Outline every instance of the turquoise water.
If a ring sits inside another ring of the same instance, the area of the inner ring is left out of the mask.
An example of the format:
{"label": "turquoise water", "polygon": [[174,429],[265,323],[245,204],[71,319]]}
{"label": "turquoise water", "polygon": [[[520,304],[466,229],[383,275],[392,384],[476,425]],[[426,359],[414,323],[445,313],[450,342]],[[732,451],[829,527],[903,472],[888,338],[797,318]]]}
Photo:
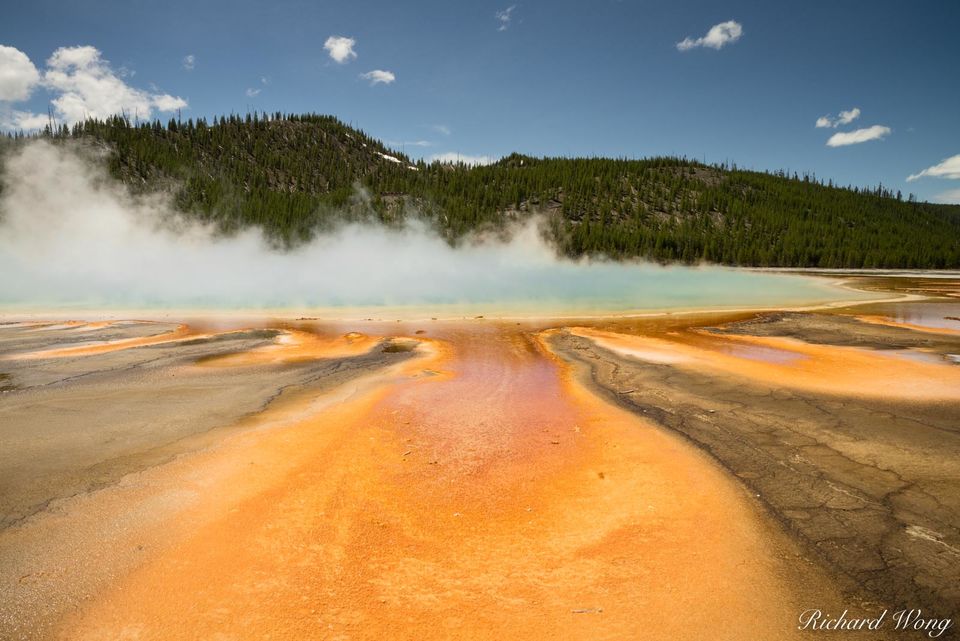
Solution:
{"label": "turquoise water", "polygon": [[384,277],[375,289],[366,280],[352,289],[348,277],[339,281],[337,288],[270,287],[218,288],[212,283],[209,291],[196,291],[196,286],[187,286],[182,293],[138,290],[135,283],[125,289],[85,291],[81,283],[72,294],[65,290],[60,296],[39,295],[31,298],[0,293],[0,308],[9,313],[38,311],[129,310],[285,311],[331,317],[454,316],[546,316],[639,313],[672,310],[798,306],[844,300],[869,299],[872,295],[838,287],[832,279],[712,267],[693,268],[603,263],[584,264],[558,262],[505,269],[500,265],[470,273],[442,274],[437,277],[423,276],[418,280]]}

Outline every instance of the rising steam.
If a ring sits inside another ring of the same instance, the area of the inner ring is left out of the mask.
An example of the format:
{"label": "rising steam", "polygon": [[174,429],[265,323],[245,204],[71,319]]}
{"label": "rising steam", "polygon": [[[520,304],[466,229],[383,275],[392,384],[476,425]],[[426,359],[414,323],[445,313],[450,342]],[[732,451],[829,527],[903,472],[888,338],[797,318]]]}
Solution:
{"label": "rising steam", "polygon": [[39,141],[25,145],[7,158],[3,175],[5,189],[0,204],[0,304],[8,310],[153,308],[240,309],[289,308],[399,307],[484,309],[487,313],[643,309],[671,307],[743,305],[830,298],[826,289],[805,279],[781,277],[713,268],[665,268],[652,265],[558,260],[531,223],[515,231],[507,243],[469,242],[456,250],[422,225],[396,230],[375,226],[349,225],[289,252],[273,250],[255,229],[230,237],[217,236],[211,228],[179,218],[165,197],[134,198],[97,164],[83,158],[72,148]]}

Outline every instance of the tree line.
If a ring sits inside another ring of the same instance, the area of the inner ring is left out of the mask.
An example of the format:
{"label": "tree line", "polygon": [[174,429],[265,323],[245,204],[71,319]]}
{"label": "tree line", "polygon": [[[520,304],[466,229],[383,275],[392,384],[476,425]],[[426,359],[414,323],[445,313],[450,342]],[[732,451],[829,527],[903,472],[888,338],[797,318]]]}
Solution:
{"label": "tree line", "polygon": [[473,231],[502,230],[535,214],[545,217],[547,235],[561,254],[573,257],[589,255],[690,263],[705,261],[727,265],[838,268],[960,268],[960,206],[929,204],[880,186],[870,189],[837,186],[808,175],[743,170],[732,165],[708,165],[684,158],[536,158],[515,153],[491,165],[475,167],[415,161],[332,116],[312,114],[255,113],[204,119],[134,122],[123,116],[46,128],[33,135],[7,134],[4,149],[38,137],[61,143],[107,147],[109,172],[136,191],[171,190],[177,208],[230,233],[255,225],[279,246],[292,247],[341,222],[362,220],[397,226],[413,216],[424,218],[454,245]]}

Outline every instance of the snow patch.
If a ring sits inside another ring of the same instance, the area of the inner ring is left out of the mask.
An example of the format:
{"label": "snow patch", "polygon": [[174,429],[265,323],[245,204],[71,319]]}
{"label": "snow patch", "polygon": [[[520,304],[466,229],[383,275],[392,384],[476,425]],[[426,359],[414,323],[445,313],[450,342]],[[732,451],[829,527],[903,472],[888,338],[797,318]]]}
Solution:
{"label": "snow patch", "polygon": [[378,155],[389,161],[400,164],[402,162],[401,160],[397,158],[380,152],[376,152]]}

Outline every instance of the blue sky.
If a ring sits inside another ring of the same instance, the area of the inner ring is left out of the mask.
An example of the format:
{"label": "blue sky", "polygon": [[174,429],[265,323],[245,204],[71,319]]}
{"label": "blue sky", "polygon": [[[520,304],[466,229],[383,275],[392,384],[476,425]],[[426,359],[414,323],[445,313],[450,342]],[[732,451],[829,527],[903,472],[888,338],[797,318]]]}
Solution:
{"label": "blue sky", "polygon": [[[466,157],[495,158],[516,151],[537,155],[596,155],[638,157],[673,154],[761,169],[808,171],[842,184],[883,185],[925,198],[960,202],[960,37],[960,2],[640,2],[605,0],[591,2],[261,2],[33,1],[5,7],[0,37],[0,118],[6,127],[46,112],[51,100],[61,107],[61,118],[109,109],[128,101],[164,120],[181,103],[184,118],[253,110],[332,113],[418,158],[457,152]],[[858,131],[870,141],[830,147],[828,139]],[[35,82],[21,81],[25,58],[37,69]],[[848,123],[837,125],[841,111],[860,113]],[[58,48],[81,46],[95,49],[70,50],[51,60]],[[706,37],[712,26],[736,23]],[[815,126],[826,115],[830,126]],[[678,47],[688,37],[694,46]]]}

